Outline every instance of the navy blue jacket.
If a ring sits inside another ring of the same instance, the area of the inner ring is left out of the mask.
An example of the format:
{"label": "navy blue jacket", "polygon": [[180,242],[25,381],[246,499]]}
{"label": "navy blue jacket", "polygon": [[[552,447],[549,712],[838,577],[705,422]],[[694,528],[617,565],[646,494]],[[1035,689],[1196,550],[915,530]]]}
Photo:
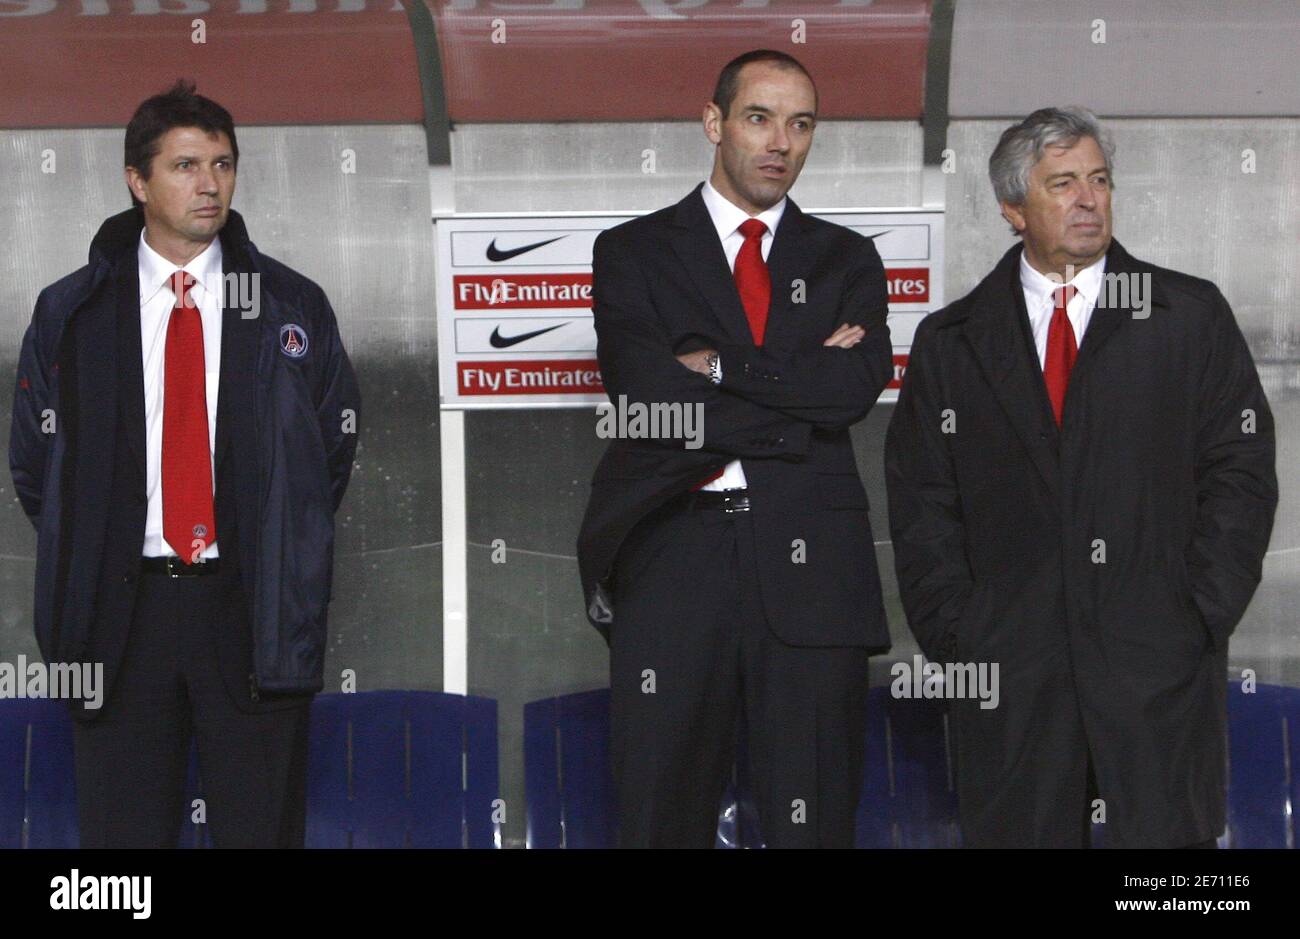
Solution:
{"label": "navy blue jacket", "polygon": [[[218,456],[226,446],[240,453],[230,476],[238,526],[237,558],[252,625],[252,665],[256,690],[303,695],[320,690],[333,562],[334,516],[350,478],[360,416],[359,390],[328,300],[317,284],[256,250],[238,213],[232,211],[221,233],[225,273],[257,274],[257,317],[241,314],[233,291],[227,291],[216,437]],[[35,635],[47,662],[80,662],[96,645],[97,592],[103,593],[102,569],[124,550],[139,555],[139,546],[108,538],[115,445],[124,440],[142,466],[145,452],[142,408],[119,408],[119,311],[138,310],[138,297],[127,297],[121,283],[133,283],[142,213],[133,208],[105,221],[91,244],[88,264],[41,291],[20,354],[10,441],[10,464],[17,495],[38,533],[34,612]]]}

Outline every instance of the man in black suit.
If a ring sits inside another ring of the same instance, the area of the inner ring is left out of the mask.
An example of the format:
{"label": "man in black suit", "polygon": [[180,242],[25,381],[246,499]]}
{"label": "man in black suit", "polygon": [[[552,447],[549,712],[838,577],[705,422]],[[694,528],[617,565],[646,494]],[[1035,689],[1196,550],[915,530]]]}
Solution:
{"label": "man in black suit", "polygon": [[1135,259],[1111,235],[1112,147],[1094,116],[1082,108],[1044,108],[1004,131],[988,169],[1003,214],[1021,240],[971,293],[920,323],[885,447],[891,526],[901,598],[921,650],[936,664],[999,665],[999,705],[988,710],[972,697],[951,701],[963,838],[966,846],[1087,847],[1092,823],[1102,823],[1111,847],[1209,847],[1225,827],[1225,700],[1228,641],[1259,582],[1277,500],[1273,420],[1249,351],[1226,300],[1212,282]]}
{"label": "man in black suit", "polygon": [[603,382],[616,406],[681,405],[702,414],[702,446],[673,439],[615,439],[596,470],[577,549],[589,617],[611,642],[612,744],[623,846],[711,846],[716,831],[720,798],[734,761],[736,722],[744,716],[762,833],[768,846],[851,846],[863,757],[868,656],[890,646],[865,497],[848,429],[864,417],[892,375],[883,265],[870,239],[806,215],[786,196],[807,157],[816,122],[816,90],[804,67],[786,54],[763,50],[741,56],[724,67],[702,123],[716,150],[711,177],[678,204],[603,232],[594,246],[594,317]]}
{"label": "man in black suit", "polygon": [[[216,846],[302,846],[304,835],[308,704],[320,687],[332,563],[333,515],[349,482],[360,398],[330,305],[317,285],[257,250],[231,203],[239,154],[230,113],[183,82],[141,104],[126,131],[125,174],[135,207],[105,221],[91,244],[89,264],[42,290],[20,356],[9,453],[16,491],[38,534],[34,614],[36,637],[47,662],[102,664],[104,700],[72,702],[81,843],[83,847],[175,847],[184,815],[207,823]],[[196,741],[204,806],[181,806],[192,738]]]}

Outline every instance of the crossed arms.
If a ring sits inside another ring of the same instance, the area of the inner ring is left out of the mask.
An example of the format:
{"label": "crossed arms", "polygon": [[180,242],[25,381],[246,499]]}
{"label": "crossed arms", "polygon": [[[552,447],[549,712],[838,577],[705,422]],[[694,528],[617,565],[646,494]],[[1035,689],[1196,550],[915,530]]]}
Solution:
{"label": "crossed arms", "polygon": [[[611,399],[623,394],[629,402],[703,405],[705,433],[701,450],[715,456],[800,458],[805,454],[812,429],[842,430],[864,417],[892,375],[892,353],[886,321],[887,299],[883,266],[870,240],[861,239],[855,255],[844,260],[852,266],[840,304],[839,324],[819,349],[793,352],[716,342],[704,349],[675,355],[669,333],[651,298],[653,294],[644,271],[623,247],[603,233],[595,243],[593,258],[593,306],[602,378]],[[722,360],[722,382],[716,385],[708,378],[707,355],[715,350]],[[659,439],[658,445],[680,446],[679,442]]]}

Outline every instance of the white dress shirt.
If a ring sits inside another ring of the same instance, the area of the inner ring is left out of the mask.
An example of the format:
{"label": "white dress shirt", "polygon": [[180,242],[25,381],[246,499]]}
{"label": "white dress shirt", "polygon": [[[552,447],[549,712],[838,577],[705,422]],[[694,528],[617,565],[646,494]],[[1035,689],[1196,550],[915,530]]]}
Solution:
{"label": "white dress shirt", "polygon": [[[171,288],[170,278],[178,268],[147,245],[142,229],[138,253],[146,447],[146,481],[147,509],[143,548],[143,556],[177,556],[176,552],[163,536],[163,502],[161,480],[161,460],[163,440],[165,351],[168,322],[176,300]],[[200,313],[202,325],[210,460],[215,448],[216,417],[220,374],[222,317],[222,252],[219,238],[214,238],[211,244],[182,268],[198,281],[189,293]],[[219,557],[218,542],[212,542],[199,556],[204,559]],[[213,462],[212,477],[215,497],[216,471]]]}
{"label": "white dress shirt", "polygon": [[[1046,350],[1051,319],[1055,308],[1055,290],[1064,285],[1046,276],[1032,267],[1022,251],[1020,259],[1020,279],[1027,311],[1041,368],[1045,366]],[[1074,331],[1077,348],[1082,346],[1084,334],[1096,304],[1103,280],[1105,260],[1104,254],[1097,261],[1076,273],[1069,284],[1077,290],[1067,305],[1066,314]]]}
{"label": "white dress shirt", "polygon": [[[747,212],[728,200],[706,180],[701,193],[707,209],[717,231],[730,269],[734,272],[736,259],[745,239],[738,228],[751,217]],[[765,223],[768,229],[761,238],[760,250],[765,263],[770,252],[776,230],[785,208],[787,199],[783,197],[778,203],[754,217]],[[740,460],[734,460],[727,464],[721,477],[700,488],[707,491],[741,488],[748,486]]]}

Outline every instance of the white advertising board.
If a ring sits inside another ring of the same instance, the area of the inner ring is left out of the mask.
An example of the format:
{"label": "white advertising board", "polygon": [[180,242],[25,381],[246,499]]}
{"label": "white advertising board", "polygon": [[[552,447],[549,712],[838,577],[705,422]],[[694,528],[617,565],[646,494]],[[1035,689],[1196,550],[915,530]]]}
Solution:
{"label": "white advertising board", "polygon": [[[447,218],[435,223],[438,271],[437,304],[441,401],[445,409],[592,406],[607,400],[600,378],[591,308],[591,263],[593,243],[601,231],[627,220],[629,216],[530,216],[513,218]],[[943,212],[872,212],[812,212],[873,239],[884,262],[889,289],[889,320],[896,375],[880,400],[895,400],[916,325],[924,315],[943,306]]]}

